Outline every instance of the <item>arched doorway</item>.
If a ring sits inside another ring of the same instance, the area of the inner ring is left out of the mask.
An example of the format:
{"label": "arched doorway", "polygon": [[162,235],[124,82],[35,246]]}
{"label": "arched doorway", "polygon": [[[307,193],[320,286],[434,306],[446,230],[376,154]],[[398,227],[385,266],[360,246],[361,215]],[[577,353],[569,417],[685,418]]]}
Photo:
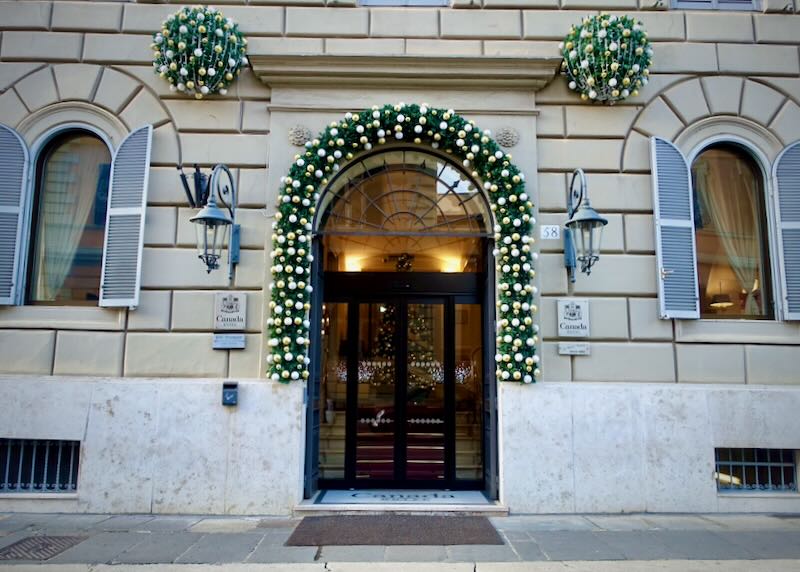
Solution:
{"label": "arched doorway", "polygon": [[493,332],[494,304],[492,250],[493,229],[490,205],[476,182],[465,171],[442,154],[416,147],[395,146],[359,157],[335,175],[320,196],[313,226],[315,261],[315,301],[322,326],[318,340],[311,341],[312,361],[306,494],[320,488],[437,488],[487,490],[494,496],[496,443],[494,411]]}

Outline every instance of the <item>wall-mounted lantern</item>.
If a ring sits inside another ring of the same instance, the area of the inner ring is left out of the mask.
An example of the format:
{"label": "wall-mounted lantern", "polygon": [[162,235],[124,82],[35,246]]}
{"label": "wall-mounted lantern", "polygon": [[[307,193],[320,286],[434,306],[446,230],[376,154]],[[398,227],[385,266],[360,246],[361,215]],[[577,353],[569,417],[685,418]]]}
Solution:
{"label": "wall-mounted lantern", "polygon": [[599,215],[592,207],[589,200],[585,175],[582,169],[577,169],[573,172],[567,195],[567,209],[568,219],[565,223],[566,228],[564,234],[564,260],[570,282],[575,283],[575,276],[576,258],[581,264],[581,271],[590,276],[592,266],[599,260],[603,226],[607,225],[608,220]]}
{"label": "wall-mounted lantern", "polygon": [[[232,174],[226,165],[220,164],[214,167],[210,177],[201,173],[199,167],[195,164],[193,196],[186,176],[181,165],[178,166],[180,177],[189,205],[194,208],[203,207],[190,221],[195,225],[197,240],[198,256],[206,266],[207,273],[217,269],[224,249],[228,248],[228,271],[229,283],[233,280],[234,265],[239,262],[240,225],[235,223],[235,215],[237,204],[237,195]],[[229,202],[224,201],[226,196],[230,196]],[[227,180],[219,180],[223,174]],[[227,212],[218,206],[220,202]]]}

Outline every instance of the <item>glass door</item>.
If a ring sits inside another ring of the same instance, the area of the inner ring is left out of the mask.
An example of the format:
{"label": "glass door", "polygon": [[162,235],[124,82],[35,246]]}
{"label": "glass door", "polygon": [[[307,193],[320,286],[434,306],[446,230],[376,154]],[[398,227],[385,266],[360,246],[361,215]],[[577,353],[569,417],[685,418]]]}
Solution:
{"label": "glass door", "polygon": [[396,359],[399,336],[398,321],[399,313],[397,304],[385,302],[359,303],[359,323],[356,372],[357,383],[350,383],[351,402],[355,400],[355,412],[351,426],[351,434],[355,432],[354,439],[350,438],[350,449],[354,455],[355,481],[391,481],[395,479],[396,469],[397,410],[395,406],[397,389],[396,383],[397,375]]}
{"label": "glass door", "polygon": [[322,388],[319,407],[324,410],[319,453],[321,486],[332,488],[424,488],[479,489],[483,487],[482,415],[483,368],[481,344],[483,328],[480,303],[465,303],[457,296],[394,295],[376,300],[351,298],[337,302],[330,301],[324,306]]}
{"label": "glass door", "polygon": [[406,314],[405,335],[406,339],[405,366],[405,413],[404,417],[405,451],[405,476],[408,481],[441,481],[445,480],[447,412],[445,404],[446,372],[449,364],[445,364],[445,305],[441,303],[410,303],[405,304]]}

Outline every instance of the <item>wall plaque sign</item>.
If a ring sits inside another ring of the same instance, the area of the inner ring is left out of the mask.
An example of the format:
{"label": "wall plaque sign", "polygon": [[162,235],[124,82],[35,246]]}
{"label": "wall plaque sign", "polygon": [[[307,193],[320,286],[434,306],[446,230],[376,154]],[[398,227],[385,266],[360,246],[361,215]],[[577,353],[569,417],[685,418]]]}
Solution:
{"label": "wall plaque sign", "polygon": [[214,333],[212,341],[212,349],[245,349],[246,345],[246,341],[245,334],[220,334]]}
{"label": "wall plaque sign", "polygon": [[590,355],[590,344],[586,342],[558,342],[558,355]]}
{"label": "wall plaque sign", "polygon": [[233,292],[219,292],[215,294],[214,315],[214,331],[241,331],[246,329],[246,303],[247,299],[246,294]]}
{"label": "wall plaque sign", "polygon": [[566,299],[558,299],[557,304],[558,330],[559,337],[579,337],[584,338],[590,336],[589,303],[588,299],[582,299],[568,298]]}

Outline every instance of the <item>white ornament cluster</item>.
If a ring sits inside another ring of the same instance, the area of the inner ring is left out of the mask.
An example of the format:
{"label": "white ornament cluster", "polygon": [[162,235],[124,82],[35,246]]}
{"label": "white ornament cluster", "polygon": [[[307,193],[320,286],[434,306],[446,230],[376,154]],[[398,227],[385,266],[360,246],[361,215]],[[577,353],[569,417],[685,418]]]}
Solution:
{"label": "white ornament cluster", "polygon": [[242,67],[249,63],[245,54],[247,41],[238,30],[238,25],[230,18],[226,18],[214,7],[193,6],[183,8],[163,22],[161,30],[153,35],[151,47],[154,51],[153,65],[156,73],[170,83],[170,90],[189,94],[198,99],[214,93],[227,95],[227,89],[240,73]]}
{"label": "white ornament cluster", "polygon": [[583,100],[613,104],[630,96],[638,96],[638,89],[648,84],[649,68],[652,63],[653,51],[642,23],[624,15],[620,16],[602,13],[598,15],[584,18],[580,25],[571,27],[566,38],[558,45],[563,57],[562,68],[568,79],[568,88],[578,92]]}
{"label": "white ornament cluster", "polygon": [[532,283],[537,255],[533,250],[533,204],[525,191],[524,176],[486,130],[482,130],[452,111],[423,105],[400,103],[396,105],[375,106],[359,113],[347,113],[341,121],[331,123],[317,138],[305,143],[305,151],[295,156],[288,175],[282,178],[277,210],[272,227],[272,262],[268,326],[268,373],[271,380],[285,382],[308,378],[311,298],[312,226],[321,191],[342,165],[361,153],[391,142],[427,146],[458,158],[474,179],[482,181],[495,217],[494,235],[496,246],[494,253],[497,272],[497,337],[496,372],[499,380],[532,383],[540,374],[536,352],[538,327],[534,322],[536,289]]}

